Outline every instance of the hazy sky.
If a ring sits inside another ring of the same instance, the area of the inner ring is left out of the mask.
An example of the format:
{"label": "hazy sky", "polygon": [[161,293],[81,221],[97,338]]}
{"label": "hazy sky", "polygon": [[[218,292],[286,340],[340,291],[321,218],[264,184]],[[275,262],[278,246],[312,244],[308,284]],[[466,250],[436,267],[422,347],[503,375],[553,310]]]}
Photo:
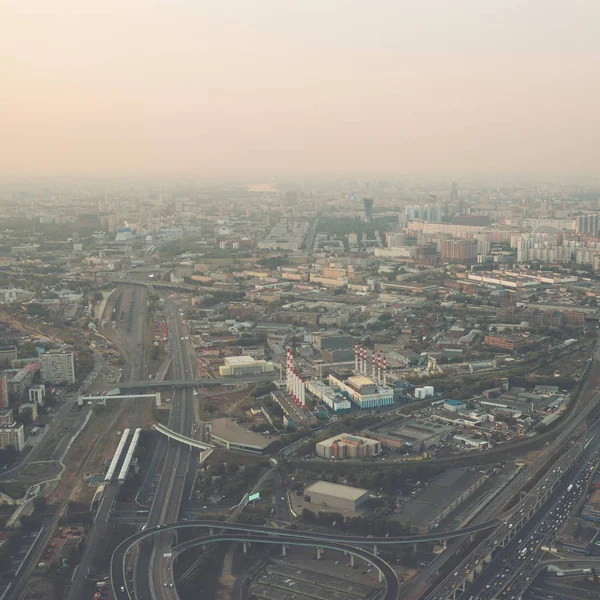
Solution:
{"label": "hazy sky", "polygon": [[0,174],[238,175],[259,178],[267,175],[348,173],[401,175],[440,174],[597,174],[600,163],[600,0],[77,0],[0,0]]}

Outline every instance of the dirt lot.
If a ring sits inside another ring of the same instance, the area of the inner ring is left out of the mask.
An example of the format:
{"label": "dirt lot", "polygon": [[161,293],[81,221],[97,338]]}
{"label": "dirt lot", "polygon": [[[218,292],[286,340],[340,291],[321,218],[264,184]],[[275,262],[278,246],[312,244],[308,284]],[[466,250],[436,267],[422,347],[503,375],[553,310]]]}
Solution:
{"label": "dirt lot", "polygon": [[37,458],[38,461],[50,460],[58,444],[62,439],[64,437],[68,435],[73,426],[77,421],[77,416],[72,419],[64,419],[49,438],[44,441],[44,445]]}
{"label": "dirt lot", "polygon": [[60,591],[63,587],[55,579],[44,576],[34,574],[29,580],[26,591],[23,596],[23,600],[47,600],[51,598],[59,598]]}
{"label": "dirt lot", "polygon": [[244,418],[246,408],[254,405],[255,401],[251,394],[254,389],[253,386],[239,391],[223,389],[210,394],[200,393],[197,397],[200,419],[204,421],[209,421],[218,416],[231,416],[235,418]]}
{"label": "dirt lot", "polygon": [[216,596],[216,600],[231,600],[233,593],[233,586],[235,581],[235,577],[229,574],[223,576],[219,579],[218,588]]}
{"label": "dirt lot", "polygon": [[86,427],[72,445],[65,459],[66,470],[55,490],[48,495],[47,500],[51,503],[58,503],[63,500],[73,487],[77,479],[82,477],[81,471],[86,456],[98,439],[109,432],[106,438],[106,443],[98,444],[96,450],[87,462],[86,470],[100,470],[107,457],[112,456],[118,443],[117,431],[121,431],[118,425],[124,422],[125,416],[120,414],[116,426],[108,427],[114,416],[114,412],[105,410],[97,413],[95,410]]}

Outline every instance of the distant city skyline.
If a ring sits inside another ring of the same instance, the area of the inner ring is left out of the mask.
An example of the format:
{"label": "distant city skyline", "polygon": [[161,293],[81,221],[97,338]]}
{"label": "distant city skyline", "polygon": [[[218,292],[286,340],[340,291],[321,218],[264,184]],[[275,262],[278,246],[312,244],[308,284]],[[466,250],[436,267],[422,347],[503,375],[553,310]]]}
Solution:
{"label": "distant city skyline", "polygon": [[269,176],[498,176],[594,176],[600,161],[600,131],[596,115],[600,99],[598,23],[600,19],[600,3],[589,1],[530,0],[526,3],[469,0],[412,2],[331,0],[327,2],[258,0],[252,2],[198,3],[189,0],[141,2],[108,0],[92,12],[73,0],[7,0],[0,9],[4,29],[0,49],[3,78],[0,101],[0,176],[66,176],[239,177],[262,182]]}

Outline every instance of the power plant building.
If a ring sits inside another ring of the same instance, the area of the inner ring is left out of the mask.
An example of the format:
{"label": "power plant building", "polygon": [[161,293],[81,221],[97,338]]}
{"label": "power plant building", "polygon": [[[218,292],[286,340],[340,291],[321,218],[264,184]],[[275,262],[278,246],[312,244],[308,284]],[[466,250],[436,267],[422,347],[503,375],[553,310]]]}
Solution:
{"label": "power plant building", "polygon": [[346,412],[351,410],[351,402],[331,387],[319,380],[311,380],[306,383],[307,391],[325,404],[332,412]]}
{"label": "power plant building", "polygon": [[381,386],[365,375],[357,375],[351,376],[344,380],[341,376],[336,373],[330,373],[328,379],[330,386],[334,388],[339,388],[342,394],[361,409],[375,408],[392,405],[393,403],[393,389],[386,386]]}
{"label": "power plant building", "polygon": [[381,451],[381,443],[377,440],[343,433],[317,443],[316,448],[317,455],[325,458],[338,460],[359,458],[378,455]]}

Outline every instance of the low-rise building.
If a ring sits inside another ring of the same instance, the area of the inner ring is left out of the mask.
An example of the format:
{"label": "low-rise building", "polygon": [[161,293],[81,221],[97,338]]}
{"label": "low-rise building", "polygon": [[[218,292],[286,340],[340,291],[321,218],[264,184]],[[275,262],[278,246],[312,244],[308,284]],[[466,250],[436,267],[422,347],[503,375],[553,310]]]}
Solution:
{"label": "low-rise building", "polygon": [[376,430],[368,430],[367,433],[375,439],[379,440],[384,448],[397,449],[406,449],[415,452],[419,452],[428,448],[438,443],[452,433],[454,428],[443,424],[417,419],[408,419],[388,425],[386,425]]}
{"label": "low-rise building", "polygon": [[442,474],[423,491],[407,502],[398,514],[397,518],[415,528],[422,534],[429,532],[433,529],[453,512],[479,488],[487,481],[488,475],[477,470],[463,469],[450,469]]}
{"label": "low-rise building", "polygon": [[318,481],[304,489],[304,501],[309,504],[311,509],[320,510],[327,512],[336,512],[340,511],[345,512],[354,513],[358,512],[368,499],[369,495],[367,490],[323,481]]}
{"label": "low-rise building", "polygon": [[375,456],[381,452],[381,443],[377,440],[344,433],[316,443],[316,454],[322,457],[339,460],[344,459],[362,458],[368,456]]}
{"label": "low-rise building", "polygon": [[226,357],[224,366],[219,367],[219,373],[221,377],[236,376],[250,376],[273,372],[275,369],[273,363],[263,360],[255,360],[252,356],[246,355],[238,356]]}
{"label": "low-rise building", "polygon": [[598,536],[599,532],[597,528],[592,526],[582,519],[568,518],[564,525],[557,533],[556,540],[560,546],[569,552],[582,555],[590,555],[594,548],[594,544]]}
{"label": "low-rise building", "polygon": [[453,412],[458,412],[466,409],[466,403],[458,400],[449,399],[444,402],[444,409]]}
{"label": "low-rise building", "polygon": [[28,392],[29,396],[29,402],[36,404],[39,406],[44,406],[45,390],[45,385],[37,385],[31,387]]}
{"label": "low-rise building", "polygon": [[271,393],[271,397],[280,407],[284,413],[283,422],[286,427],[290,426],[295,428],[310,427],[317,425],[317,419],[306,406],[302,406],[293,401],[290,395],[283,391],[275,391]]}
{"label": "low-rise building", "polygon": [[19,416],[29,412],[31,413],[31,417],[33,422],[37,421],[38,415],[38,405],[35,403],[24,403],[19,406]]}
{"label": "low-rise building", "polygon": [[211,437],[211,443],[224,447],[228,449],[261,454],[270,443],[269,438],[249,431],[238,425],[233,419],[227,418],[218,418],[213,420],[210,427]]}
{"label": "low-rise building", "polygon": [[351,402],[322,381],[318,380],[311,380],[306,383],[306,387],[307,391],[328,406],[328,408],[334,412],[347,412],[351,410]]}

